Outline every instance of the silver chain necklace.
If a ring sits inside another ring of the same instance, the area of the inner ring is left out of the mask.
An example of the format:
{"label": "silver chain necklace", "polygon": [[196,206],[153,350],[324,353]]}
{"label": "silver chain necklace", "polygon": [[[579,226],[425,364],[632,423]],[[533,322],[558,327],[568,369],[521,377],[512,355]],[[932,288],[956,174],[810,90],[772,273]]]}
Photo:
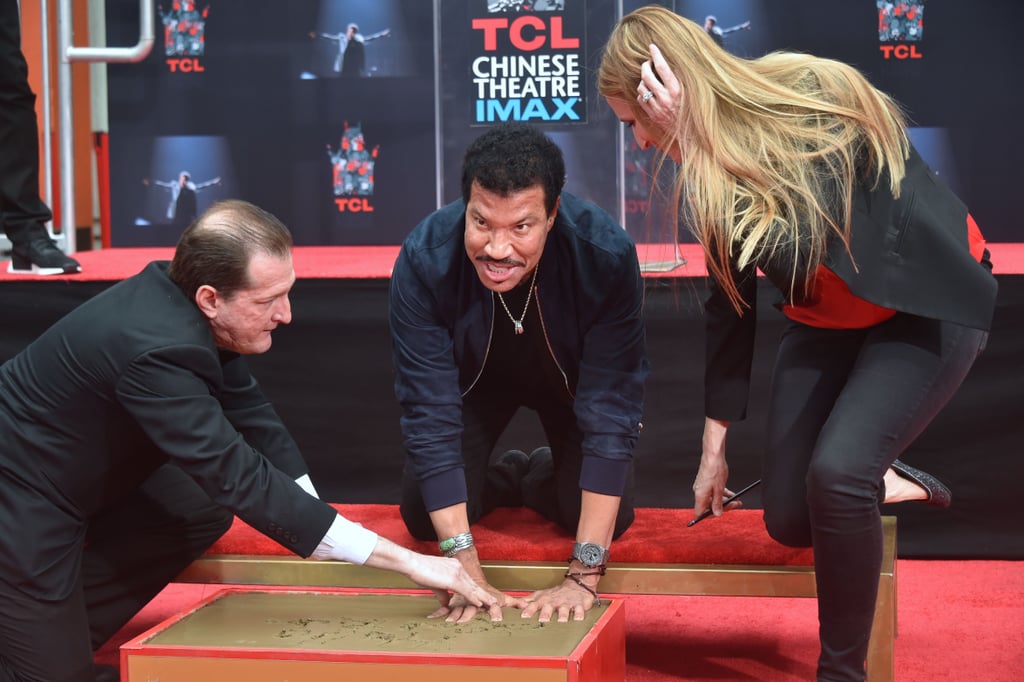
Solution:
{"label": "silver chain necklace", "polygon": [[523,321],[527,314],[539,268],[539,264],[535,267],[525,305],[521,316],[518,320],[513,316],[503,298],[501,292],[497,292],[499,300],[514,326],[514,334],[519,335],[524,333]]}

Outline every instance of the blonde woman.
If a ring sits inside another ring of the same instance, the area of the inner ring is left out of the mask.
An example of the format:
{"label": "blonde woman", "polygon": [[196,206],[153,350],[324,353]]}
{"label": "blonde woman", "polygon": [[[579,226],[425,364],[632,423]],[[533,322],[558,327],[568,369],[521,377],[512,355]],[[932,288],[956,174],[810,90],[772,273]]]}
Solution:
{"label": "blonde woman", "polygon": [[769,404],[762,496],[768,533],[785,545],[814,546],[820,621],[819,681],[862,680],[882,554],[879,502],[922,500],[941,506],[949,505],[950,491],[934,478],[897,460],[954,394],[986,341],[997,290],[983,238],[962,202],[936,178],[910,144],[899,107],[848,65],[803,54],[774,53],[755,60],[739,59],[717,46],[701,26],[663,8],[649,5],[624,17],[609,37],[598,75],[600,93],[643,148],[654,146],[678,165],[672,204],[703,247],[711,278],[707,312],[706,416],[700,465],[694,484],[695,512],[722,513],[727,480],[726,437],[729,423],[745,417],[756,315],[757,268],[781,293],[779,307],[789,319],[778,348]]}

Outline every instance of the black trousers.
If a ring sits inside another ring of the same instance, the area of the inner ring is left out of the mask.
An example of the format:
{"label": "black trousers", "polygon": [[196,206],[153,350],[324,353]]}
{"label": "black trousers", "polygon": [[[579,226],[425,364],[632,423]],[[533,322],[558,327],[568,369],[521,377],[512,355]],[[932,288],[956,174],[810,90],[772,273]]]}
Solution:
{"label": "black trousers", "polygon": [[879,500],[884,498],[883,476],[892,462],[914,441],[954,394],[986,342],[988,333],[940,321],[902,314],[867,330],[823,330],[792,323],[784,331],[778,351],[770,398],[763,496],[765,523],[772,538],[791,546],[814,546],[821,647],[817,679],[830,682],[866,679],[864,666],[876,599],[882,555],[882,535]]}
{"label": "black trousers", "polygon": [[51,219],[51,212],[39,196],[38,128],[35,109],[35,96],[29,87],[27,65],[20,47],[20,20],[17,0],[0,0],[0,219],[11,242],[27,240],[29,231],[35,226],[42,226]]}
{"label": "black trousers", "polygon": [[[571,407],[560,401],[526,393],[471,392],[464,398],[462,448],[468,496],[467,507],[470,525],[495,508],[505,506],[528,506],[575,536],[580,518],[582,497],[579,481],[583,458],[581,448],[582,436]],[[516,472],[491,461],[494,449],[501,435],[521,407],[534,410],[538,415],[552,454],[550,463],[531,467],[529,473],[520,481]],[[418,482],[406,469],[402,485],[401,514],[411,534],[421,540],[437,539],[421,495]],[[634,520],[632,467],[625,493],[621,500],[613,536],[618,538]]]}
{"label": "black trousers", "polygon": [[0,682],[93,682],[93,651],[99,648],[184,569],[229,529],[234,516],[211,500],[184,472],[172,465],[165,465],[152,474],[138,490],[118,505],[90,519],[77,586],[66,599],[49,601],[29,597],[0,576]]}

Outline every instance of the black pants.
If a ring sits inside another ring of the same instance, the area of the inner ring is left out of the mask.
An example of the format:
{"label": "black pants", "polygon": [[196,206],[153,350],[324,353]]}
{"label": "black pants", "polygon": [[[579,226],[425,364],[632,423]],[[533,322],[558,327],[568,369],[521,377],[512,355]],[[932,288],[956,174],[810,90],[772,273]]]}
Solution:
{"label": "black pants", "polygon": [[35,108],[35,96],[29,87],[27,65],[20,47],[20,22],[17,0],[0,0],[0,219],[11,242],[27,240],[29,231],[33,229],[38,230],[51,219],[51,212],[39,197],[39,173],[38,130]]}
{"label": "black pants", "polygon": [[213,502],[181,469],[167,464],[153,473],[133,495],[90,521],[77,586],[66,599],[47,601],[27,596],[15,586],[0,578],[0,681],[93,682],[93,650],[98,649],[186,567],[228,530],[234,516]]}
{"label": "black pants", "polygon": [[817,679],[831,681],[863,680],[882,557],[882,535],[879,500],[885,498],[881,479],[890,465],[920,434],[957,390],[987,340],[987,333],[945,322],[901,314],[884,323],[867,330],[823,330],[792,323],[784,331],[778,352],[770,400],[763,497],[765,520],[770,536],[787,545],[814,547],[821,647]]}
{"label": "black pants", "polygon": [[[582,436],[571,407],[561,402],[527,395],[472,392],[464,399],[462,448],[468,497],[467,508],[470,525],[495,508],[503,506],[528,506],[575,536],[580,517],[582,496],[579,481],[582,464]],[[520,407],[526,407],[537,412],[552,452],[551,465],[533,466],[520,485],[514,471],[490,463],[498,440]],[[401,512],[410,533],[420,540],[437,539],[421,496],[418,483],[407,469],[403,477]],[[620,505],[613,536],[618,538],[634,521],[632,468]]]}

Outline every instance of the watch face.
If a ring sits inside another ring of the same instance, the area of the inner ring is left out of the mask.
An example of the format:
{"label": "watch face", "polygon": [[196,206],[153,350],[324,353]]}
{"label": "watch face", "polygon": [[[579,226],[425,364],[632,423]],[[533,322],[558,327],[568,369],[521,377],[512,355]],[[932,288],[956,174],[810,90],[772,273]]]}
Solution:
{"label": "watch face", "polygon": [[594,567],[603,563],[605,558],[605,549],[596,543],[578,543],[575,548],[575,557],[582,563],[588,567]]}

